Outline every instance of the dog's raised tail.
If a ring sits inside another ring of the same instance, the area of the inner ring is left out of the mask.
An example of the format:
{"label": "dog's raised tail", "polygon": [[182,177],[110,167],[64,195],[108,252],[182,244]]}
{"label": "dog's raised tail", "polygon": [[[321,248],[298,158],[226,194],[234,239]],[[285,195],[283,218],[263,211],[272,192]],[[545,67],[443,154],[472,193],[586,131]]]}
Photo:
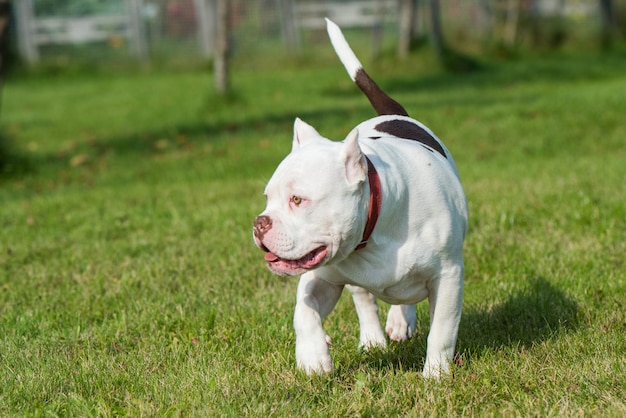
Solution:
{"label": "dog's raised tail", "polygon": [[340,60],[351,78],[355,83],[364,93],[374,108],[378,115],[398,115],[409,116],[404,107],[387,95],[368,75],[364,70],[360,62],[350,47],[341,30],[334,22],[326,18],[327,30],[334,49]]}

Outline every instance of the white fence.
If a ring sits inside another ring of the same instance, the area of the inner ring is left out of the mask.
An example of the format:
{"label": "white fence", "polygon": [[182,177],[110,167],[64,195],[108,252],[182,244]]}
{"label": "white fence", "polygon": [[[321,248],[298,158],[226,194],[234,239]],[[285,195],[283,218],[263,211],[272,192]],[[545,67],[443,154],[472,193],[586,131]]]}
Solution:
{"label": "white fence", "polygon": [[[41,49],[49,45],[80,44],[103,42],[115,45],[123,41],[129,45],[130,52],[141,60],[148,57],[151,43],[161,41],[169,36],[181,40],[180,32],[195,44],[200,56],[211,57],[214,47],[215,14],[216,0],[123,0],[123,13],[112,15],[65,16],[38,16],[36,0],[21,0],[14,3],[17,25],[19,53],[27,62],[37,62],[41,56]],[[247,17],[257,14],[265,27],[280,27],[276,33],[290,49],[298,49],[300,45],[300,30],[324,28],[324,17],[330,17],[344,27],[373,27],[385,21],[396,20],[397,0],[317,1],[274,0],[239,1],[233,0],[230,5],[233,9],[232,24],[237,27]]]}
{"label": "white fence", "polygon": [[372,27],[381,24],[383,20],[396,20],[398,2],[395,0],[365,0],[367,1],[349,2],[319,2],[295,3],[294,7],[297,21],[299,26],[305,28],[312,28],[319,29],[325,26],[324,18],[327,17],[342,27]]}
{"label": "white fence", "polygon": [[[137,58],[144,59],[148,57],[148,31],[151,24],[159,17],[160,9],[159,5],[168,4],[163,2],[144,0],[123,0],[125,4],[124,13],[112,15],[64,16],[37,17],[36,0],[20,0],[14,3],[14,11],[16,16],[19,52],[22,57],[29,62],[37,62],[40,57],[40,47],[52,44],[82,44],[101,41],[109,42],[113,45],[119,44],[120,39],[125,40],[130,46],[132,51]],[[214,23],[212,18],[215,0],[194,0],[190,14],[194,16],[196,21],[199,50],[205,56],[211,54],[213,43],[212,39]]]}
{"label": "white fence", "polygon": [[[165,44],[170,52],[182,51],[184,44],[185,54],[211,58],[214,49],[216,20],[216,0],[111,0],[87,3],[107,5],[107,14],[101,11],[73,16],[68,10],[58,11],[48,5],[45,9],[37,7],[40,0],[17,0],[12,3],[17,29],[19,52],[23,59],[29,62],[36,62],[47,55],[57,52],[60,45],[81,45],[100,44],[105,46],[97,51],[123,53],[145,61]],[[282,43],[290,52],[304,48],[302,33],[320,30],[324,25],[323,17],[329,17],[345,28],[352,27],[375,29],[372,50],[376,50],[380,45],[383,25],[389,31],[398,31],[400,0],[229,0],[231,11],[231,26],[236,50],[255,53],[258,45],[271,43],[274,47]],[[496,20],[511,17],[502,9],[513,4],[523,5],[528,14],[569,16],[579,22],[591,15],[597,15],[598,0],[527,0],[523,2],[496,0],[440,0],[445,29],[450,26],[466,28],[457,32],[477,36],[493,36],[500,25]],[[428,0],[413,0],[421,5],[418,27],[423,28],[428,20]],[[83,0],[58,0],[57,4],[69,5],[86,3]]]}

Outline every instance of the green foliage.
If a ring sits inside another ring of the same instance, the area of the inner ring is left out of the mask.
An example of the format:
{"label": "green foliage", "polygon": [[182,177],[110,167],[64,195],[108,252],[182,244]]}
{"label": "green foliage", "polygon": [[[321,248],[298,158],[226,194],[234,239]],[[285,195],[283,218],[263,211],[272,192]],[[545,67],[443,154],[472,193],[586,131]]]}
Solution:
{"label": "green foliage", "polygon": [[557,56],[503,65],[485,63],[481,70],[460,75],[439,72],[415,57],[403,62],[383,60],[368,70],[413,115],[435,130],[455,156],[469,198],[471,221],[466,247],[466,292],[454,376],[438,382],[420,378],[428,329],[428,306],[418,305],[418,330],[412,342],[370,352],[359,351],[356,315],[346,294],[325,323],[333,344],[336,371],[332,375],[309,378],[295,369],[292,315],[297,280],[271,276],[251,239],[251,219],[264,208],[263,185],[290,147],[293,118],[300,116],[330,138],[340,139],[373,111],[337,63],[236,71],[232,76],[237,95],[222,99],[212,95],[212,79],[202,72],[66,76],[16,79],[6,84],[2,123],[13,144],[11,155],[22,155],[32,169],[0,178],[0,416],[242,416],[394,416],[453,415],[622,416],[626,414],[624,236],[626,230],[624,122],[626,80],[624,55]]}

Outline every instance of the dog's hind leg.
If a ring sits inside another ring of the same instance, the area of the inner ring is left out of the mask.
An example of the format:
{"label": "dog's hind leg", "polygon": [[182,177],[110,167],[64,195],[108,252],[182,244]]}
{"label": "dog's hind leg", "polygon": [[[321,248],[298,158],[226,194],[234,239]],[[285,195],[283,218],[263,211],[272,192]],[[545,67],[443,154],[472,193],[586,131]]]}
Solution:
{"label": "dog's hind leg", "polygon": [[423,377],[438,377],[449,372],[450,365],[453,361],[461,315],[463,292],[463,262],[461,258],[461,261],[442,268],[439,280],[432,285],[429,294],[430,326],[427,344],[426,359],[423,372]]}
{"label": "dog's hind leg", "polygon": [[415,305],[392,305],[389,311],[386,324],[386,331],[392,341],[401,342],[408,340],[412,337],[416,326],[416,310]]}
{"label": "dog's hind leg", "polygon": [[360,338],[359,347],[365,348],[378,347],[386,347],[386,338],[383,332],[378,314],[378,306],[375,296],[366,290],[357,286],[347,285],[346,288],[351,292],[353,300],[359,320],[360,328]]}

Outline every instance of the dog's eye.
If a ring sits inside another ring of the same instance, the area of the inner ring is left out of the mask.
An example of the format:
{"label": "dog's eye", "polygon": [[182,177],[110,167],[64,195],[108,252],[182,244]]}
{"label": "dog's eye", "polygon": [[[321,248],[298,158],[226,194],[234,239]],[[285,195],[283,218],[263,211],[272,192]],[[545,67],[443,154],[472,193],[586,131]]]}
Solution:
{"label": "dog's eye", "polygon": [[298,196],[292,196],[291,198],[291,202],[298,206],[302,203],[302,198]]}

